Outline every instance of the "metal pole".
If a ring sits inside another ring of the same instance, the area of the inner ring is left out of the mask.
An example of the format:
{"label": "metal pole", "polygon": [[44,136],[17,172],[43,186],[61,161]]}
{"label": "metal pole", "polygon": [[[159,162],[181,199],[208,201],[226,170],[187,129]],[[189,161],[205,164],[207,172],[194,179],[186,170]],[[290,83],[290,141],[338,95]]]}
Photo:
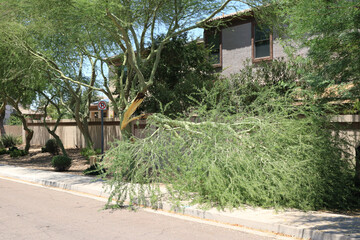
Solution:
{"label": "metal pole", "polygon": [[101,110],[101,154],[105,153],[104,152],[104,132],[103,119],[104,115],[103,117],[103,110]]}

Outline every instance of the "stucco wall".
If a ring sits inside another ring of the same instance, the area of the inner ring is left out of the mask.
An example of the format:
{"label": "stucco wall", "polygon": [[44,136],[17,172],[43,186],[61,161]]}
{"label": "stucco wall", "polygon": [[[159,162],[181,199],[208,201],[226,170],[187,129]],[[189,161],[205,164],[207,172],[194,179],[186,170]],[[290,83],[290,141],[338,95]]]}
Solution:
{"label": "stucco wall", "polygon": [[345,140],[349,143],[349,146],[345,149],[344,150],[350,154],[352,155],[351,159],[355,159],[356,152],[355,149],[360,146],[360,115],[340,115],[333,118],[332,122],[336,123],[339,128],[339,130],[338,131],[334,131],[334,134],[338,134],[339,137]]}
{"label": "stucco wall", "polygon": [[237,72],[243,67],[244,63],[243,63],[246,59],[251,58],[251,23],[244,23],[246,24],[239,25],[232,27],[226,28],[222,30],[222,65],[224,75],[229,75]]}
{"label": "stucco wall", "polygon": [[[251,61],[252,56],[251,39],[252,29],[251,31],[252,25],[250,21],[246,23],[242,24],[231,27],[226,28],[222,30],[222,65],[223,75],[228,76],[235,73],[239,72],[245,65],[246,60]],[[280,41],[274,33],[273,40],[273,58],[280,58],[282,57],[286,59],[287,56]],[[307,50],[305,49],[300,49],[298,53],[302,55],[306,54]]]}

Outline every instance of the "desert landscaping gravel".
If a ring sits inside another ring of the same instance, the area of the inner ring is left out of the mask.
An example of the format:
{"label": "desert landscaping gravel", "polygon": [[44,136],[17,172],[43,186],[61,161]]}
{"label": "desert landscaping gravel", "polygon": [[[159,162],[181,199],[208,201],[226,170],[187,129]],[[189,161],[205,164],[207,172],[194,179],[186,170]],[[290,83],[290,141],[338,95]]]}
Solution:
{"label": "desert landscaping gravel", "polygon": [[[35,169],[50,171],[54,171],[54,169],[51,165],[51,160],[53,156],[49,153],[42,153],[40,147],[35,149],[30,149],[29,154],[21,157],[13,158],[8,154],[0,155],[0,164],[11,165]],[[66,173],[80,175],[84,175],[83,172],[85,170],[90,166],[88,160],[80,154],[80,149],[67,149],[67,153],[72,160],[72,164],[70,169]]]}

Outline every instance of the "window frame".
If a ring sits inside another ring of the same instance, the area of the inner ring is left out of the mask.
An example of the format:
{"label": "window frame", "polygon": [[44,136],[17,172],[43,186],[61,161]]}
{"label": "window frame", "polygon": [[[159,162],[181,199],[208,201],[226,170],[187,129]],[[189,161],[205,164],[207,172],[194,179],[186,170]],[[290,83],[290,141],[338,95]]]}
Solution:
{"label": "window frame", "polygon": [[221,68],[222,66],[222,34],[222,30],[212,30],[204,32],[204,39],[207,46],[209,46],[209,42],[208,42],[210,33],[211,34],[213,34],[217,33],[219,36],[219,63],[212,64],[213,67],[216,68]]}
{"label": "window frame", "polygon": [[256,63],[264,61],[269,61],[273,60],[273,35],[271,31],[270,30],[269,39],[269,45],[270,51],[269,56],[257,58],[255,56],[255,28],[257,24],[256,21],[252,21],[252,25],[251,27],[252,31],[251,36],[251,43],[252,61],[254,63]]}

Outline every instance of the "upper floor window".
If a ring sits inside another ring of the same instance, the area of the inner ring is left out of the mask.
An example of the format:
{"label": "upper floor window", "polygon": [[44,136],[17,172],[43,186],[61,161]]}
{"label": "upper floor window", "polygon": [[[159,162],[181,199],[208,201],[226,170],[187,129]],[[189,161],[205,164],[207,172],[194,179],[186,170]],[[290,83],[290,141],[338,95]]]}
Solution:
{"label": "upper floor window", "polygon": [[264,60],[270,60],[273,58],[272,39],[272,35],[269,28],[265,26],[261,26],[256,24],[257,23],[253,23],[252,45],[252,56],[253,62]]}
{"label": "upper floor window", "polygon": [[217,31],[213,32],[210,32],[206,34],[206,44],[210,50],[210,62],[214,65],[221,65],[221,33]]}

